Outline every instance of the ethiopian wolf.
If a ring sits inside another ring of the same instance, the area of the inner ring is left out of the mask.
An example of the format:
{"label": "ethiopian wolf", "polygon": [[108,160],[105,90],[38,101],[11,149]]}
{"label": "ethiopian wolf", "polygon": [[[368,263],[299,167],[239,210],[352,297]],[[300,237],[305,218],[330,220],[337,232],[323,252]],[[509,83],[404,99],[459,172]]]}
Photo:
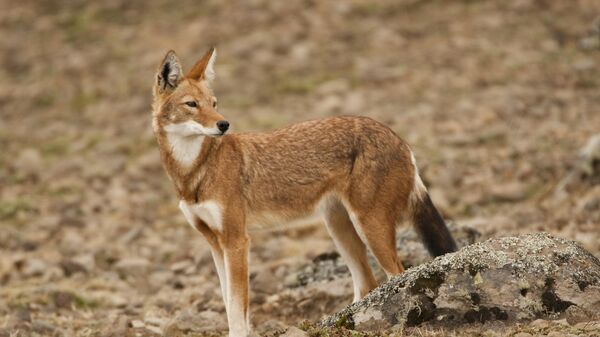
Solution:
{"label": "ethiopian wolf", "polygon": [[210,246],[216,267],[226,308],[230,337],[245,337],[250,333],[249,310],[249,277],[248,272],[249,236],[253,229],[274,227],[290,222],[315,221],[315,215],[321,218],[350,270],[354,285],[354,301],[358,300],[378,285],[367,260],[367,247],[389,277],[404,272],[395,248],[395,230],[404,215],[411,220],[432,255],[436,256],[455,251],[456,245],[439,213],[434,206],[419,175],[414,156],[409,146],[388,127],[368,117],[334,117],[298,123],[269,132],[225,134],[231,124],[218,111],[216,98],[210,86],[214,76],[215,49],[211,49],[185,74],[175,52],[169,51],[160,65],[154,82],[153,127],[159,146],[163,165],[177,192],[180,209],[190,225],[202,233]]}

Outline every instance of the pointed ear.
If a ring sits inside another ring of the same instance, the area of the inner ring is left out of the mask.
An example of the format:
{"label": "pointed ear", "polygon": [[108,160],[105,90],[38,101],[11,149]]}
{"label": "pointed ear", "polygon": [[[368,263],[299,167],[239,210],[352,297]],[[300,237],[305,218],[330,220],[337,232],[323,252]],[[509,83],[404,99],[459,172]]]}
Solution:
{"label": "pointed ear", "polygon": [[175,89],[183,77],[183,74],[180,62],[174,51],[170,50],[166,55],[161,64],[159,68],[158,73],[156,79],[156,84],[157,88],[160,93],[171,91]]}
{"label": "pointed ear", "polygon": [[216,49],[213,47],[197,62],[187,75],[187,77],[197,80],[206,80],[210,82],[214,79],[215,75],[214,68],[214,64],[216,57]]}

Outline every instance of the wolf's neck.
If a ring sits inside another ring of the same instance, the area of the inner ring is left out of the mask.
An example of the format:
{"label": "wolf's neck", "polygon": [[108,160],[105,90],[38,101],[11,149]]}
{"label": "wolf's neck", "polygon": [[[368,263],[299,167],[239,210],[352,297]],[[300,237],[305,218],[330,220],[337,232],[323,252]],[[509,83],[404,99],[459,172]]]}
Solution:
{"label": "wolf's neck", "polygon": [[179,135],[167,134],[167,143],[170,154],[176,162],[182,168],[190,168],[199,156],[202,150],[203,145],[205,142],[205,136],[193,136],[183,137]]}
{"label": "wolf's neck", "polygon": [[159,138],[162,159],[164,167],[175,186],[178,194],[181,199],[192,201],[197,198],[198,188],[206,173],[207,165],[210,158],[219,147],[219,141],[213,137],[203,136],[185,137],[169,135],[163,133]]}

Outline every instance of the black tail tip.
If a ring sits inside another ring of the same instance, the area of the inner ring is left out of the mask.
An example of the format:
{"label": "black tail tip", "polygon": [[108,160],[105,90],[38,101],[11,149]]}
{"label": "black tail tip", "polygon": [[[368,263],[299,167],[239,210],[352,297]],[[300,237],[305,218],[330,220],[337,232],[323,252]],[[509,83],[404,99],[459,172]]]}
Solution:
{"label": "black tail tip", "polygon": [[414,223],[416,231],[418,232],[431,255],[435,257],[457,251],[457,245],[444,221],[432,202],[430,196],[425,193],[421,200],[415,205],[414,216]]}

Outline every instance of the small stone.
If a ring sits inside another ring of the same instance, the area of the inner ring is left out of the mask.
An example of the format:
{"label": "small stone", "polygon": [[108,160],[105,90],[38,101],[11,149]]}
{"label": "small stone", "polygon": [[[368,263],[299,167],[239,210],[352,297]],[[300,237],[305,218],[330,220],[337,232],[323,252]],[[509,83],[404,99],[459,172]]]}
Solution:
{"label": "small stone", "polygon": [[146,326],[151,325],[159,327],[164,325],[168,322],[165,319],[157,317],[147,317],[143,320],[146,324]]}
{"label": "small stone", "polygon": [[287,331],[283,334],[279,336],[281,337],[307,337],[309,336],[308,333],[296,327],[291,327],[287,329]]}
{"label": "small stone", "polygon": [[31,321],[31,315],[29,309],[18,309],[13,314],[8,316],[8,318],[4,320],[3,326],[11,331],[22,329],[24,330],[28,329]]}
{"label": "small stone", "polygon": [[29,259],[25,260],[22,266],[21,271],[24,277],[34,277],[43,275],[48,268],[47,263],[42,260],[33,258],[34,259]]}
{"label": "small stone", "polygon": [[55,326],[48,322],[40,320],[36,320],[32,322],[32,329],[33,331],[43,335],[52,335],[57,329]]}
{"label": "small stone", "polygon": [[130,324],[130,320],[127,316],[121,315],[116,318],[112,323],[107,325],[104,329],[101,334],[102,337],[117,337],[128,336],[127,332],[129,328]]}
{"label": "small stone", "polygon": [[283,285],[288,288],[294,288],[299,286],[300,284],[298,277],[298,274],[295,272],[292,273],[286,276],[283,282]]}
{"label": "small stone", "polygon": [[581,39],[580,42],[580,47],[585,50],[592,50],[599,49],[600,47],[600,37],[599,37],[595,35],[587,37]]}
{"label": "small stone", "polygon": [[514,202],[522,200],[526,198],[527,194],[527,189],[525,184],[519,183],[517,182],[507,183],[508,184],[497,185],[491,188],[490,193],[491,202]]}
{"label": "small stone", "polygon": [[593,59],[582,59],[573,63],[573,67],[578,71],[589,71],[595,68],[596,65]]}
{"label": "small stone", "polygon": [[72,292],[61,291],[57,291],[52,294],[53,301],[56,308],[69,310],[72,309],[73,304],[75,297]]}
{"label": "small stone", "polygon": [[113,307],[118,308],[126,308],[129,303],[129,301],[118,293],[107,293],[102,295],[101,301]]}
{"label": "small stone", "polygon": [[80,272],[84,273],[86,270],[82,265],[70,259],[65,259],[60,262],[60,266],[67,277],[69,277],[74,274]]}
{"label": "small stone", "polygon": [[29,310],[25,309],[17,309],[14,315],[16,319],[17,319],[20,321],[27,322],[31,322],[31,314]]}
{"label": "small stone", "polygon": [[552,322],[558,325],[566,326],[570,326],[569,325],[566,319],[562,318],[564,319],[555,320]]}
{"label": "small stone", "polygon": [[158,327],[154,326],[145,326],[145,330],[149,331],[159,336],[163,336],[163,330]]}
{"label": "small stone", "polygon": [[178,274],[182,273],[191,267],[195,267],[192,261],[188,260],[182,260],[171,265],[170,270],[174,273]]}
{"label": "small stone", "polygon": [[95,262],[95,258],[94,254],[82,254],[84,255],[79,255],[72,259],[74,260],[72,261],[80,265],[86,272],[90,272],[94,270],[96,266]]}
{"label": "small stone", "polygon": [[543,329],[549,327],[551,324],[551,322],[547,320],[543,319],[537,319],[528,324],[532,327],[534,327],[539,329]]}
{"label": "small stone", "polygon": [[31,148],[29,148],[22,151],[14,161],[13,164],[15,170],[21,174],[28,175],[36,175],[42,168],[42,158],[38,150]]}
{"label": "small stone", "polygon": [[137,329],[140,328],[144,328],[145,326],[144,322],[140,320],[132,320],[130,324],[132,325],[130,326]]}
{"label": "small stone", "polygon": [[128,244],[137,239],[142,235],[144,228],[144,226],[136,226],[128,231],[127,233],[120,238],[120,241],[126,244]]}
{"label": "small stone", "polygon": [[566,312],[566,318],[567,322],[571,325],[574,325],[581,322],[588,322],[591,318],[589,314],[583,309],[578,306],[574,305],[567,308]]}
{"label": "small stone", "polygon": [[123,259],[118,262],[114,266],[120,274],[138,276],[144,276],[148,271],[150,263],[147,259],[139,258],[126,258],[128,259]]}

